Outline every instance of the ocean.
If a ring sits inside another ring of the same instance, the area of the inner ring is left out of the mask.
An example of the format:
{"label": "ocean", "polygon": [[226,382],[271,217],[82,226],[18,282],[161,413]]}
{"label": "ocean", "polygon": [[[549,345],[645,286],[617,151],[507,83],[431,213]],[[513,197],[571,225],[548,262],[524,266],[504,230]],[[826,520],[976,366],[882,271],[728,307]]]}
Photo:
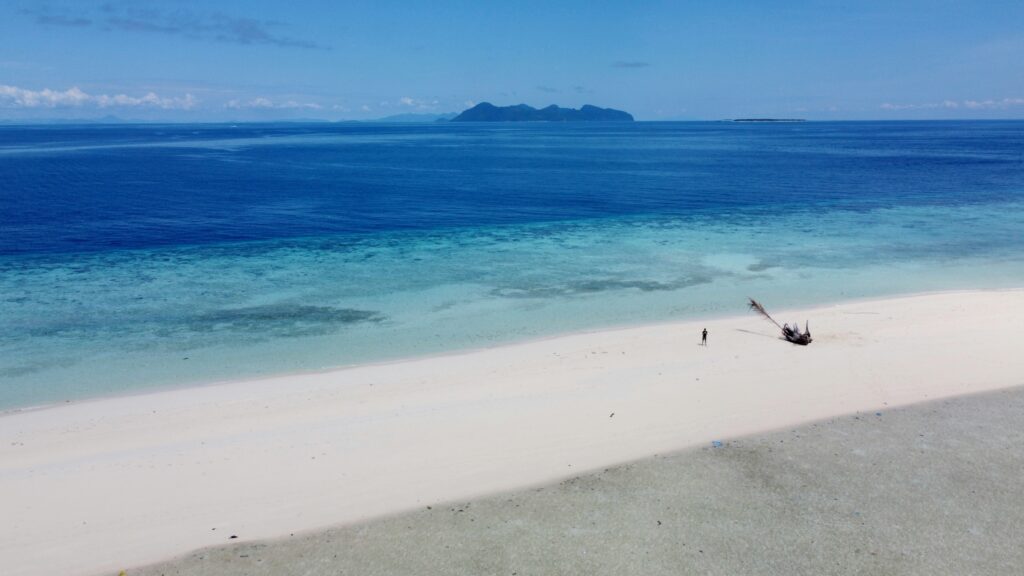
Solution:
{"label": "ocean", "polygon": [[773,310],[869,297],[952,289],[1019,287],[1024,281],[1024,122],[1019,121],[921,122],[466,124],[321,124],[0,126],[0,410],[217,381],[314,370],[475,348],[575,331],[745,313],[746,297],[755,296]]}

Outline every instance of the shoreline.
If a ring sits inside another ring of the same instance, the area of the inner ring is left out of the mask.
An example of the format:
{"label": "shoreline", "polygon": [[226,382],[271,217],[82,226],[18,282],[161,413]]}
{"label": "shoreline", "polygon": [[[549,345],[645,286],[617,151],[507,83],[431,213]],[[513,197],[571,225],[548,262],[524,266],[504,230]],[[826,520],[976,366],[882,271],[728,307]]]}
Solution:
{"label": "shoreline", "polygon": [[[692,317],[672,320],[608,326],[529,337],[521,340],[516,339],[480,347],[472,347],[371,361],[336,365],[318,369],[270,373],[256,376],[165,385],[76,399],[66,399],[49,403],[0,409],[0,419],[16,414],[35,412],[71,405],[76,405],[179,391],[195,390],[218,386],[265,381],[274,379],[316,376],[357,369],[377,367],[442,358],[449,358],[508,347],[541,343],[568,337],[618,332],[648,328],[662,328],[685,324],[694,324],[702,322],[742,321],[755,314],[749,312],[724,315],[712,314],[708,316]],[[833,301],[800,308],[783,308],[768,311],[781,318],[788,313],[805,315],[842,305],[868,304],[878,301],[889,301],[922,297],[963,294],[1024,291],[1024,287],[1002,287],[998,288],[983,288],[918,291],[881,296],[858,297]]]}
{"label": "shoreline", "polygon": [[[811,319],[816,341],[806,349],[780,341],[773,326],[754,314],[578,333],[427,357],[306,374],[269,377],[62,404],[0,416],[0,507],[9,512],[7,525],[0,528],[0,552],[12,575],[91,574],[147,564],[209,546],[277,537],[391,515],[434,503],[455,501],[543,484],[589,470],[675,451],[713,440],[752,434],[851,413],[1011,387],[1024,383],[1024,360],[1015,350],[1024,332],[1024,288],[904,296],[774,311],[778,320]],[[710,331],[708,348],[698,347],[700,327]]]}

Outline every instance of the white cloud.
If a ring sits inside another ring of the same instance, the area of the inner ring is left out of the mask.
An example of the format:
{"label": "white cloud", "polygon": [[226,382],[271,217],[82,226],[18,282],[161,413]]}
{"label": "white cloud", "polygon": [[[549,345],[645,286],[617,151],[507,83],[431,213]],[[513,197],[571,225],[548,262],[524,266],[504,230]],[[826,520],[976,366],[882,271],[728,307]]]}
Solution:
{"label": "white cloud", "polygon": [[168,110],[190,110],[198,104],[198,100],[191,94],[187,94],[183,97],[161,97],[152,91],[140,97],[130,96],[126,94],[88,94],[76,86],[63,91],[49,89],[33,90],[7,85],[0,85],[0,107],[15,108],[49,108],[88,107],[110,108],[114,107],[131,108],[147,107]]}
{"label": "white cloud", "polygon": [[297,110],[301,109],[312,110],[319,110],[324,107],[318,103],[306,102],[299,102],[294,100],[276,101],[263,97],[258,97],[247,101],[242,101],[235,99],[231,100],[225,104],[225,108],[238,110],[247,109],[280,110],[284,109]]}
{"label": "white cloud", "polygon": [[414,108],[421,111],[432,110],[436,109],[439,103],[438,99],[429,101],[415,99],[407,96],[399,99],[399,103],[403,106]]}
{"label": "white cloud", "polygon": [[38,91],[29,90],[7,85],[0,85],[0,100],[5,106],[30,108],[45,107],[49,108],[69,106],[81,106],[90,100],[90,96],[76,87],[71,88],[63,92],[46,89]]}
{"label": "white cloud", "polygon": [[889,111],[916,110],[953,109],[965,108],[972,110],[985,110],[1006,109],[1018,106],[1024,106],[1024,98],[1004,98],[999,100],[991,99],[982,101],[972,100],[955,101],[953,100],[945,100],[941,102],[933,102],[914,104],[895,104],[886,102],[879,106],[881,109]]}
{"label": "white cloud", "polygon": [[1005,109],[1017,106],[1024,106],[1024,98],[1004,98],[1000,100],[991,100],[991,99],[983,101],[967,100],[963,103],[965,107],[972,109]]}
{"label": "white cloud", "polygon": [[111,96],[105,95],[101,95],[94,97],[97,105],[104,108],[109,107],[132,107],[147,106],[154,107],[166,110],[175,109],[191,109],[196,106],[197,101],[191,94],[187,94],[182,98],[171,98],[161,97],[151,91],[142,97],[131,97],[124,94],[119,94]]}
{"label": "white cloud", "polygon": [[367,112],[371,111],[371,109],[367,104],[366,106],[365,104],[360,107],[362,111]]}

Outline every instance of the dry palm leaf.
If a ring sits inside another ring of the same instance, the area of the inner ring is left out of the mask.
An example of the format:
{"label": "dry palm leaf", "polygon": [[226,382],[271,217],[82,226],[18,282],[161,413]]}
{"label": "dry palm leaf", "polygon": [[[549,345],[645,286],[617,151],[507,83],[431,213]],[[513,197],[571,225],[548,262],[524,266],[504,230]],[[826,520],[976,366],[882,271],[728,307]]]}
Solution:
{"label": "dry palm leaf", "polygon": [[780,325],[772,318],[761,304],[752,298],[749,298],[749,308],[754,311],[758,312],[760,314],[775,325],[781,330],[784,328]]}

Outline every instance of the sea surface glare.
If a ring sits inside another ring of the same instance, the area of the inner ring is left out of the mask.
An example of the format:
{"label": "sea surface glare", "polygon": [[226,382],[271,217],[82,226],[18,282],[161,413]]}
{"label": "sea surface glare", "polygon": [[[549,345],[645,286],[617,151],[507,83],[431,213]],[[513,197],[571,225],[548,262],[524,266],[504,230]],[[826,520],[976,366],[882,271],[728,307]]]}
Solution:
{"label": "sea surface glare", "polygon": [[586,329],[745,313],[746,296],[756,296],[774,310],[863,297],[935,290],[1022,286],[1024,276],[1024,121],[950,122],[527,124],[361,124],[0,126],[0,409],[444,352]]}

